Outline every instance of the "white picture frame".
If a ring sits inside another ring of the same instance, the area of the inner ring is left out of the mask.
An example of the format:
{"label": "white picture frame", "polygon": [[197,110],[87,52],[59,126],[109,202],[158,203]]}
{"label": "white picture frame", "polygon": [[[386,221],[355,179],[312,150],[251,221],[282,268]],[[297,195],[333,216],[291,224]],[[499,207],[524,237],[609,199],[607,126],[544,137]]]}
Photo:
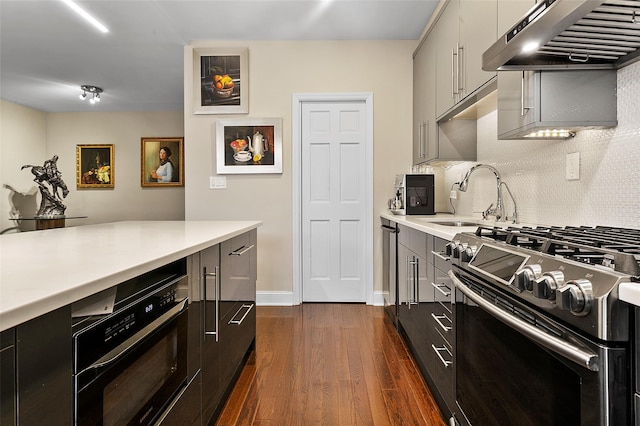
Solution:
{"label": "white picture frame", "polygon": [[218,174],[249,174],[282,173],[282,118],[241,118],[239,119],[220,119],[215,124],[215,136],[216,168]]}

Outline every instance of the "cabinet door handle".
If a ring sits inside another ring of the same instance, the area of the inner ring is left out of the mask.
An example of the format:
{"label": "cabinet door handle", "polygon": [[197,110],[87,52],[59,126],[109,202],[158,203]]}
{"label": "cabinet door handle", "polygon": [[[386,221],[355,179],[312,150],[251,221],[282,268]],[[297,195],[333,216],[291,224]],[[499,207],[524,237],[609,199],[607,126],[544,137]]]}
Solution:
{"label": "cabinet door handle", "polygon": [[457,93],[461,95],[464,90],[464,76],[465,78],[464,72],[465,68],[464,67],[464,45],[457,45],[458,54],[457,79]]}
{"label": "cabinet door handle", "polygon": [[249,246],[243,246],[229,253],[230,256],[241,256],[247,252],[254,248],[255,245],[253,244]]}
{"label": "cabinet door handle", "polygon": [[422,120],[419,124],[418,145],[418,156],[421,160],[424,157],[423,152],[423,129],[424,123]]}
{"label": "cabinet door handle", "polygon": [[446,347],[439,348],[432,344],[432,348],[445,367],[446,368],[447,368],[454,362],[445,360],[443,356],[442,357],[441,352],[445,352],[449,354],[451,357],[451,354]]}
{"label": "cabinet door handle", "polygon": [[441,320],[444,319],[448,320],[450,322],[452,321],[445,315],[436,315],[435,313],[431,313],[432,318],[434,319],[443,330],[447,332],[452,330],[451,326],[444,325]]}
{"label": "cabinet door handle", "polygon": [[[254,306],[254,304],[243,304],[234,315],[228,323],[229,325],[234,324],[234,325],[238,325],[242,324],[242,323]],[[243,309],[246,309],[243,316],[238,320],[235,319],[238,315]]]}
{"label": "cabinet door handle", "polygon": [[423,158],[428,158],[430,157],[429,146],[429,121],[426,121],[425,123],[424,121],[423,140],[424,147],[423,154]]}
{"label": "cabinet door handle", "polygon": [[449,262],[451,258],[448,256],[444,255],[439,252],[435,251],[431,251],[432,254],[444,261]]}
{"label": "cabinet door handle", "polygon": [[[219,292],[218,267],[216,266],[213,273],[208,273],[206,267],[203,267],[203,301],[204,299],[203,317],[204,327],[203,327],[205,336],[210,335],[214,335],[217,343],[219,340],[218,325],[219,327]],[[214,280],[214,290],[215,312],[214,321],[215,319],[215,329],[212,331],[208,331],[206,328],[206,320],[207,316],[206,311],[207,300],[206,291],[207,285],[206,280],[211,276]]]}
{"label": "cabinet door handle", "polygon": [[521,116],[525,116],[526,112],[533,108],[526,106],[525,105],[525,72],[523,69],[522,73],[521,82]]}
{"label": "cabinet door handle", "polygon": [[455,73],[457,54],[457,49],[452,49],[451,66],[451,98],[455,100],[455,95],[457,94],[455,84]]}
{"label": "cabinet door handle", "polygon": [[[442,284],[437,284],[432,282],[431,285],[438,291],[443,295],[448,298],[451,294],[450,290],[446,285]],[[441,288],[444,288],[450,291],[446,291]]]}

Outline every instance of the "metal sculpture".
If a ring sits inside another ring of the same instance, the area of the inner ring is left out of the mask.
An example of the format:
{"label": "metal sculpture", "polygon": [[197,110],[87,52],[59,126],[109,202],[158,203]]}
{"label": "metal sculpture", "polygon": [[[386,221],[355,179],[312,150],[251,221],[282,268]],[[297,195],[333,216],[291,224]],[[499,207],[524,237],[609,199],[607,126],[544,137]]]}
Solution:
{"label": "metal sculpture", "polygon": [[[62,175],[57,168],[58,155],[54,155],[51,159],[45,161],[43,166],[27,165],[23,165],[20,169],[31,168],[31,173],[35,176],[34,180],[38,185],[42,198],[39,210],[36,214],[36,217],[41,217],[64,216],[66,206],[62,203],[62,199],[66,197],[69,192],[66,185],[62,179]],[[59,195],[62,190],[62,196]]]}

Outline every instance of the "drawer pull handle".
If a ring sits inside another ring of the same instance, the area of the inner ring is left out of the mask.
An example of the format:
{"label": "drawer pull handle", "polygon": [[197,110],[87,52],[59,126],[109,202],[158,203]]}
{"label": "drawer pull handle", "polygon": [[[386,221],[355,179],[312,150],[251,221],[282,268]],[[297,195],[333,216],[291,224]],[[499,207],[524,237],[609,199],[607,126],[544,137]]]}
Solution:
{"label": "drawer pull handle", "polygon": [[[242,324],[242,323],[249,313],[254,306],[254,304],[243,304],[233,317],[231,319],[228,323],[229,325],[234,324],[234,325],[238,325]],[[247,309],[246,310],[243,316],[238,320],[235,319],[238,315],[243,309]]]}
{"label": "drawer pull handle", "polygon": [[444,325],[441,320],[445,319],[451,322],[451,320],[445,315],[437,315],[433,313],[431,313],[432,318],[438,323],[443,330],[447,331],[447,332],[452,330],[451,326]]}
{"label": "drawer pull handle", "polygon": [[249,246],[243,246],[229,253],[229,255],[240,256],[241,256],[250,250],[254,248],[254,244],[253,244]]}
{"label": "drawer pull handle", "polygon": [[443,356],[442,357],[441,352],[445,352],[451,356],[451,354],[447,348],[445,347],[439,348],[432,344],[432,348],[445,367],[446,368],[448,368],[454,362],[445,360]]}
{"label": "drawer pull handle", "polygon": [[452,257],[444,255],[440,252],[435,251],[431,251],[432,254],[437,257],[446,262],[448,262],[452,259],[450,258]]}
{"label": "drawer pull handle", "polygon": [[[446,297],[448,297],[451,295],[450,290],[445,284],[437,284],[432,282],[431,285],[443,295]],[[446,289],[450,291],[447,291],[443,290],[444,287]]]}

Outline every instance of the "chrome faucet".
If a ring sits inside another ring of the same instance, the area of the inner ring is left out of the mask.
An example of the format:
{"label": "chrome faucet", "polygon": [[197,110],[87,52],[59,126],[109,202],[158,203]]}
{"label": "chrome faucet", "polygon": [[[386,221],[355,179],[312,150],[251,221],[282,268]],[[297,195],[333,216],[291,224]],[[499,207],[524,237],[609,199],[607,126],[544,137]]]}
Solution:
{"label": "chrome faucet", "polygon": [[483,219],[485,219],[489,216],[495,216],[497,221],[507,221],[503,200],[502,187],[504,184],[514,204],[514,208],[513,223],[518,223],[517,207],[514,199],[506,183],[502,181],[500,174],[497,169],[490,165],[482,164],[477,164],[469,169],[466,173],[462,181],[457,184],[461,192],[466,192],[471,174],[477,169],[484,168],[491,170],[495,174],[497,182],[497,199],[495,208],[492,203],[483,213]]}

